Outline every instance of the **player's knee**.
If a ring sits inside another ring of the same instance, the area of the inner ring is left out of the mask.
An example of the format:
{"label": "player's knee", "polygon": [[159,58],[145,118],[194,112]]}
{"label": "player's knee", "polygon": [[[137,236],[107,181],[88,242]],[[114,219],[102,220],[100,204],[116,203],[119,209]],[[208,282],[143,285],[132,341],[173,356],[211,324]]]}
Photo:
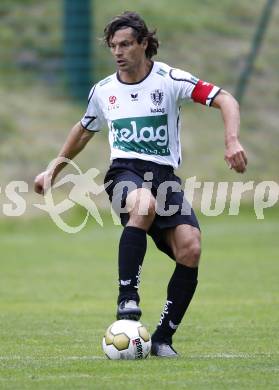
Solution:
{"label": "player's knee", "polygon": [[132,216],[141,216],[145,218],[143,219],[151,219],[155,217],[156,203],[155,199],[152,195],[150,191],[144,188],[142,188],[134,191],[129,194],[126,201],[126,207],[131,217]]}
{"label": "player's knee", "polygon": [[155,218],[156,213],[155,204],[155,200],[151,198],[148,204],[143,206],[138,204],[134,208],[129,214],[130,214],[128,225],[136,226],[145,230],[148,230]]}
{"label": "player's knee", "polygon": [[200,243],[198,239],[193,239],[191,242],[183,245],[178,249],[176,256],[176,261],[186,266],[194,268],[198,266],[201,254],[201,248]]}
{"label": "player's knee", "polygon": [[136,215],[147,219],[151,219],[155,217],[155,202],[152,201],[154,200],[150,200],[147,204],[147,202],[140,202],[142,203],[137,202],[134,207],[130,212],[130,215]]}

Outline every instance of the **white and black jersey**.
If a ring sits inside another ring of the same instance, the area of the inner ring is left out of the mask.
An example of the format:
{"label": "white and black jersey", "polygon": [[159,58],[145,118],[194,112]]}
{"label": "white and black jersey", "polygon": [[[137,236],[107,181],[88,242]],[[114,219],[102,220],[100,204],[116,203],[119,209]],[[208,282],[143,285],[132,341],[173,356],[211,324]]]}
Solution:
{"label": "white and black jersey", "polygon": [[187,72],[173,68],[161,62],[154,62],[150,71],[144,79],[138,83],[128,84],[121,81],[116,73],[97,83],[90,91],[87,111],[81,120],[82,126],[91,131],[98,131],[107,123],[109,130],[109,139],[111,151],[111,160],[118,158],[136,158],[170,166],[177,168],[181,161],[180,124],[180,108],[182,101],[191,101],[210,106],[221,89],[199,79]]}

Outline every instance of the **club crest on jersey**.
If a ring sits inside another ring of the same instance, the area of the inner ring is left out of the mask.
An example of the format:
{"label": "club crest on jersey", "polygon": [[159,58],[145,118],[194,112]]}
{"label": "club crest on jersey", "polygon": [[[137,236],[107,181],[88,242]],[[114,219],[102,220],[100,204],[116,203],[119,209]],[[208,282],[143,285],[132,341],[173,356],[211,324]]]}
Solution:
{"label": "club crest on jersey", "polygon": [[157,89],[152,92],[151,93],[151,99],[153,103],[156,107],[157,108],[152,108],[150,109],[151,113],[155,114],[158,113],[165,113],[165,108],[159,107],[162,103],[164,95],[163,91]]}
{"label": "club crest on jersey", "polygon": [[160,106],[163,100],[164,95],[163,91],[162,91],[158,89],[157,89],[151,92],[151,99],[154,105],[158,107],[159,106]]}

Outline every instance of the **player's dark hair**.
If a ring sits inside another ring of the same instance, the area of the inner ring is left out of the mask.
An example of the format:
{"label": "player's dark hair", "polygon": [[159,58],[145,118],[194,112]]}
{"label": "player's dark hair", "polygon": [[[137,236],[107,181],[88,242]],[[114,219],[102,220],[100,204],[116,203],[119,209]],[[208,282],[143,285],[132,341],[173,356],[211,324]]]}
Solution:
{"label": "player's dark hair", "polygon": [[140,16],[140,15],[134,12],[126,11],[112,19],[104,29],[104,40],[110,48],[110,40],[114,35],[116,31],[129,27],[133,28],[133,34],[139,44],[145,39],[147,39],[148,45],[145,52],[147,58],[151,59],[155,55],[157,54],[157,50],[159,46],[159,42],[155,35],[156,34],[156,30],[149,31],[144,20]]}

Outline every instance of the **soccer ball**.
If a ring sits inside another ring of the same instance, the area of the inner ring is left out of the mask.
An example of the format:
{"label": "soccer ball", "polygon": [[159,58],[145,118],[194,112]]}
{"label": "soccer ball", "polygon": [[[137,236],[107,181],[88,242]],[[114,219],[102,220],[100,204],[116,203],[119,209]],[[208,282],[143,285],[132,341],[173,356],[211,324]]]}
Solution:
{"label": "soccer ball", "polygon": [[102,343],[103,351],[108,358],[114,360],[124,359],[126,360],[143,359],[147,357],[150,351],[151,345],[151,340],[150,335],[147,330],[139,321],[127,320],[119,320],[110,325],[106,331]]}

